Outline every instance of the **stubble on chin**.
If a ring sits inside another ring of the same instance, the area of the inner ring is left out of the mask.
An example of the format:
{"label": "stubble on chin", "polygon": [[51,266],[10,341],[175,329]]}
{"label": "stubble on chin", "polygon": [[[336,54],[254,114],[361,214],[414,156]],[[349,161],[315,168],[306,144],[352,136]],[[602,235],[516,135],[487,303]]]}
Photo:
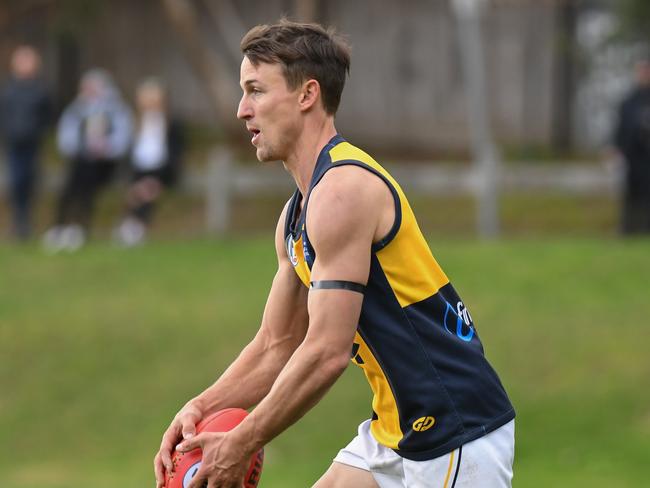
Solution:
{"label": "stubble on chin", "polygon": [[278,153],[279,152],[272,147],[261,147],[257,149],[256,154],[258,161],[263,162],[271,162],[278,161],[282,160]]}
{"label": "stubble on chin", "polygon": [[275,160],[272,154],[269,150],[259,148],[256,152],[256,156],[259,162],[270,162]]}
{"label": "stubble on chin", "polygon": [[270,144],[268,140],[263,141],[267,143],[257,148],[256,154],[257,158],[260,162],[266,162],[285,161],[286,159],[286,155],[291,151],[292,143],[291,145],[292,138],[287,130],[279,139]]}

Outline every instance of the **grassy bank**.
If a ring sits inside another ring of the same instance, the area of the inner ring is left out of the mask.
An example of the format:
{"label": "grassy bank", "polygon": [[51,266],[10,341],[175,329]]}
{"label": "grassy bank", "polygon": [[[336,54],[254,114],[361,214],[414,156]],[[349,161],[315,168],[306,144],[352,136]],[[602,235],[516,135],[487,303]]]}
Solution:
{"label": "grassy bank", "polygon": [[[274,270],[273,247],[269,238],[155,242],[141,249],[124,250],[97,243],[74,255],[45,256],[37,247],[0,246],[0,466],[3,488],[143,487],[153,485],[151,462],[163,430],[181,403],[208,384],[227,365],[256,330]],[[646,351],[649,304],[650,242],[582,239],[481,243],[450,240],[440,242],[433,236],[430,245],[473,313],[490,359],[499,372],[518,411],[516,481],[517,487],[643,487],[650,472],[645,455],[650,449],[650,394],[645,386],[650,370]],[[368,392],[358,368],[350,368],[324,401],[289,431],[268,446],[263,488],[309,487],[370,412]]]}

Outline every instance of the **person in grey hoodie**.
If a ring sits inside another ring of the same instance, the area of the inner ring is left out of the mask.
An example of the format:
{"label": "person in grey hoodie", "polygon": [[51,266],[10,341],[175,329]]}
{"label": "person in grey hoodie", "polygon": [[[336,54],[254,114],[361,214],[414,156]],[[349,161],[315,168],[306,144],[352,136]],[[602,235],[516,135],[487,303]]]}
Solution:
{"label": "person in grey hoodie", "polygon": [[128,151],[132,136],[133,124],[131,112],[123,100],[111,77],[105,70],[93,69],[83,75],[78,96],[65,110],[58,125],[57,138],[59,150],[69,161],[69,168],[66,181],[58,205],[55,225],[44,235],[44,244],[48,250],[57,251],[62,249],[76,250],[85,243],[90,227],[95,200],[99,192],[111,181],[120,160]]}

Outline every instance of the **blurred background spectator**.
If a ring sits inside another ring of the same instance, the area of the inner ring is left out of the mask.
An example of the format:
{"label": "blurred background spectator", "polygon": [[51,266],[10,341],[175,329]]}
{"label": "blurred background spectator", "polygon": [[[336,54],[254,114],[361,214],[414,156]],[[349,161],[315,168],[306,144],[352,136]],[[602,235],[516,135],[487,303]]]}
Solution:
{"label": "blurred background spectator", "polygon": [[45,85],[40,76],[41,61],[39,53],[32,46],[22,45],[15,49],[11,56],[9,80],[5,84],[0,95],[0,123],[5,146],[9,185],[9,200],[12,211],[12,225],[13,235],[19,240],[26,240],[31,234],[31,211],[38,170],[38,162],[42,139],[50,117],[50,101]]}
{"label": "blurred background spectator", "polygon": [[57,139],[60,152],[68,161],[68,173],[58,205],[55,226],[47,231],[44,237],[44,246],[51,251],[57,251],[62,249],[75,250],[84,244],[89,230],[95,201],[99,191],[110,182],[116,170],[119,160],[126,154],[131,140],[133,123],[130,110],[124,102],[110,75],[105,70],[93,69],[83,75],[78,96],[64,111],[58,126]]}
{"label": "blurred background spectator", "polygon": [[[178,193],[170,195],[150,236],[264,230],[290,190],[270,168],[248,173],[253,159],[247,132],[234,115],[241,92],[238,84],[240,56],[238,40],[254,24],[276,21],[284,12],[291,18],[323,22],[347,34],[354,49],[355,66],[346,85],[337,127],[348,139],[370,151],[387,164],[399,167],[397,174],[407,191],[420,193],[422,206],[440,211],[420,213],[424,231],[468,235],[478,220],[477,190],[487,175],[477,177],[470,129],[475,122],[465,85],[463,43],[468,37],[452,4],[479,5],[483,62],[472,62],[477,68],[483,65],[485,121],[504,167],[497,176],[499,229],[506,235],[568,233],[616,233],[623,171],[606,171],[598,161],[603,145],[610,144],[616,123],[616,107],[630,88],[629,68],[649,41],[650,2],[646,0],[505,1],[489,0],[402,2],[395,0],[252,0],[243,3],[231,0],[161,1],[96,0],[92,2],[3,0],[0,5],[0,65],[7,64],[14,46],[28,42],[44,54],[44,75],[58,111],[73,100],[80,75],[92,66],[104,66],[129,94],[147,73],[156,73],[163,81],[173,114],[183,119],[188,141]],[[59,195],[64,176],[57,166],[55,150],[45,143],[42,200],[38,201],[35,224],[40,230],[53,192]],[[106,193],[105,204],[94,220],[97,237],[106,237],[123,215],[122,187]],[[0,209],[0,226],[10,219],[3,205]],[[0,170],[0,187],[10,179]],[[212,168],[226,168],[212,178]],[[228,162],[215,156],[230,153]]]}
{"label": "blurred background spectator", "polygon": [[161,82],[153,77],[140,83],[136,93],[136,129],[130,159],[131,182],[127,192],[126,203],[127,209],[126,214],[114,233],[115,240],[125,246],[133,246],[143,242],[154,211],[155,204],[164,190],[177,182],[183,150],[184,140],[181,125],[169,112],[165,90]]}
{"label": "blurred background spectator", "polygon": [[618,124],[615,135],[615,144],[623,157],[626,166],[621,225],[621,229],[624,234],[650,233],[650,58],[646,58],[636,63],[635,70],[635,78],[636,84],[629,95],[625,98],[620,107]]}

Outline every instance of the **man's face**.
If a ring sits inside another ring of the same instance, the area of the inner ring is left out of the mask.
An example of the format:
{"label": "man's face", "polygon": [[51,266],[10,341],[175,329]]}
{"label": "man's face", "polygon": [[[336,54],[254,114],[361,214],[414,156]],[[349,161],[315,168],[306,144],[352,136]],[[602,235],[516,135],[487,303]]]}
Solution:
{"label": "man's face", "polygon": [[241,63],[240,82],[243,92],[237,112],[237,117],[245,121],[247,128],[252,135],[251,143],[256,147],[256,154],[259,161],[286,161],[295,146],[295,142],[299,136],[302,123],[299,101],[300,90],[289,90],[280,65],[263,63],[254,66],[246,56]]}
{"label": "man's face", "polygon": [[650,86],[650,61],[639,61],[636,65],[636,77],[638,85],[646,86]]}
{"label": "man's face", "polygon": [[14,76],[19,79],[27,79],[35,77],[37,75],[40,65],[40,59],[37,53],[32,48],[24,46],[17,49],[12,56],[11,67]]}
{"label": "man's face", "polygon": [[100,81],[93,77],[85,77],[81,79],[80,90],[81,97],[87,100],[93,100],[99,98],[102,94],[103,90],[103,86]]}

